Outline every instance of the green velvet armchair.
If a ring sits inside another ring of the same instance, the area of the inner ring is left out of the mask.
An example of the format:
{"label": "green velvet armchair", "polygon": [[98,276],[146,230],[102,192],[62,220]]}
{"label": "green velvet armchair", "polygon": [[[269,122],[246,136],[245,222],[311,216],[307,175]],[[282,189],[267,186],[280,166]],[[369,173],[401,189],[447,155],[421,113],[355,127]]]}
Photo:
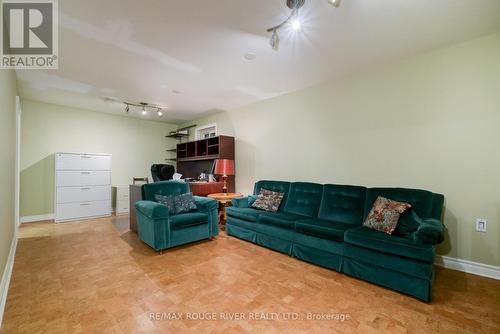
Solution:
{"label": "green velvet armchair", "polygon": [[162,251],[166,249],[184,244],[214,237],[219,234],[218,221],[218,204],[216,200],[202,197],[194,196],[194,198],[197,208],[187,213],[176,214],[171,214],[166,206],[155,201],[155,195],[171,196],[184,194],[190,192],[188,184],[184,182],[168,181],[164,181],[151,184],[144,185],[142,191],[144,200],[140,201],[135,204],[135,208],[137,216],[137,224],[139,239],[144,242],[157,251]]}

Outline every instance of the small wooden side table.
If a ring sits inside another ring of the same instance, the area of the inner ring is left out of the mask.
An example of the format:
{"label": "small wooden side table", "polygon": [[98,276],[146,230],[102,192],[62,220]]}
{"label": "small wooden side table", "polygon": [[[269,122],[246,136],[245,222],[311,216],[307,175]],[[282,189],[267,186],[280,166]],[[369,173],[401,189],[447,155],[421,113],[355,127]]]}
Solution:
{"label": "small wooden side table", "polygon": [[231,200],[237,198],[244,196],[240,193],[213,193],[215,194],[210,194],[206,196],[213,199],[216,199],[219,203],[219,222],[222,226],[223,231],[227,219],[226,212],[226,207],[231,206]]}

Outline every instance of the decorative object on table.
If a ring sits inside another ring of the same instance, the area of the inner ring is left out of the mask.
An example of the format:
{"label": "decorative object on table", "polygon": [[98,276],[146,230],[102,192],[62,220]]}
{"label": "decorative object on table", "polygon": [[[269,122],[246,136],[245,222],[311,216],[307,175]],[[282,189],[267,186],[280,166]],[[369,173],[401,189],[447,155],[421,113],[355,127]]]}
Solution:
{"label": "decorative object on table", "polygon": [[175,174],[175,168],[173,165],[165,164],[153,164],[151,167],[151,172],[153,180],[153,182],[156,182],[170,180],[172,179],[174,174]]}
{"label": "decorative object on table", "polygon": [[222,175],[223,183],[224,183],[223,188],[223,193],[227,193],[227,177],[235,174],[234,161],[235,160],[223,159],[218,159],[216,161],[214,174],[218,175]]}
{"label": "decorative object on table", "polygon": [[279,208],[285,194],[280,192],[276,192],[262,188],[259,194],[256,199],[251,206],[254,208],[270,212],[277,212]]}
{"label": "decorative object on table", "polygon": [[133,179],[133,183],[134,185],[137,184],[149,184],[149,180],[148,177],[134,177]]}
{"label": "decorative object on table", "polygon": [[377,230],[391,235],[396,228],[400,215],[406,211],[411,208],[411,204],[407,203],[394,201],[383,197],[379,196],[376,200],[371,209],[363,225],[369,228]]}
{"label": "decorative object on table", "polygon": [[226,221],[227,216],[226,215],[226,207],[231,206],[231,201],[236,198],[238,198],[244,196],[240,193],[212,193],[214,194],[209,194],[207,197],[217,200],[219,203],[219,223],[224,226]]}

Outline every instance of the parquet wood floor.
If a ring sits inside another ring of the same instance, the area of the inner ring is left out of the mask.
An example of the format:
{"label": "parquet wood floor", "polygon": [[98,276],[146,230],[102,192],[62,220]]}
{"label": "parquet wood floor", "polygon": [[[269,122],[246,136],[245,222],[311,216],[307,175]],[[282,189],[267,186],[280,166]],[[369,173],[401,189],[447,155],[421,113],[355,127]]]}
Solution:
{"label": "parquet wood floor", "polygon": [[[160,255],[139,241],[135,234],[118,230],[113,223],[124,217],[60,224],[50,222],[25,224],[20,228],[20,237],[1,333],[298,333],[500,333],[500,281],[438,268],[433,301],[427,304],[403,295],[287,256],[222,234],[214,240],[201,242],[173,249]],[[306,320],[307,313],[328,314],[336,313],[349,316],[349,320]],[[221,320],[221,314],[237,316],[230,312],[241,313],[241,320]],[[211,317],[216,319],[202,320],[187,319],[187,315]],[[249,319],[250,315],[254,318],[266,316],[271,320]],[[173,312],[179,312],[182,319],[174,319]],[[153,313],[159,313],[160,320],[151,319]],[[293,318],[299,316],[300,320],[284,319],[286,315]],[[273,313],[278,313],[279,320],[272,320]]]}

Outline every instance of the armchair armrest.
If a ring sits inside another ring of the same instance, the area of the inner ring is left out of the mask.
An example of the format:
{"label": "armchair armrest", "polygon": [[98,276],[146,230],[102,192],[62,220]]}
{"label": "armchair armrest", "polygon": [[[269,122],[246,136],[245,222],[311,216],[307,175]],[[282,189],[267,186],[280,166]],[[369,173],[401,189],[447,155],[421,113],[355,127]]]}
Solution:
{"label": "armchair armrest", "polygon": [[209,212],[212,210],[217,210],[218,208],[218,203],[215,199],[204,197],[197,196],[193,196],[193,198],[198,209],[205,212]]}
{"label": "armchair armrest", "polygon": [[140,212],[145,216],[151,219],[168,219],[170,215],[167,206],[156,202],[150,201],[138,201],[135,205],[136,210]]}
{"label": "armchair armrest", "polygon": [[413,239],[419,243],[435,245],[441,243],[444,239],[444,225],[439,220],[435,219],[422,219],[419,228],[413,234]]}
{"label": "armchair armrest", "polygon": [[251,206],[255,201],[257,197],[258,196],[252,195],[245,197],[236,198],[232,200],[232,206],[242,208],[247,208]]}

